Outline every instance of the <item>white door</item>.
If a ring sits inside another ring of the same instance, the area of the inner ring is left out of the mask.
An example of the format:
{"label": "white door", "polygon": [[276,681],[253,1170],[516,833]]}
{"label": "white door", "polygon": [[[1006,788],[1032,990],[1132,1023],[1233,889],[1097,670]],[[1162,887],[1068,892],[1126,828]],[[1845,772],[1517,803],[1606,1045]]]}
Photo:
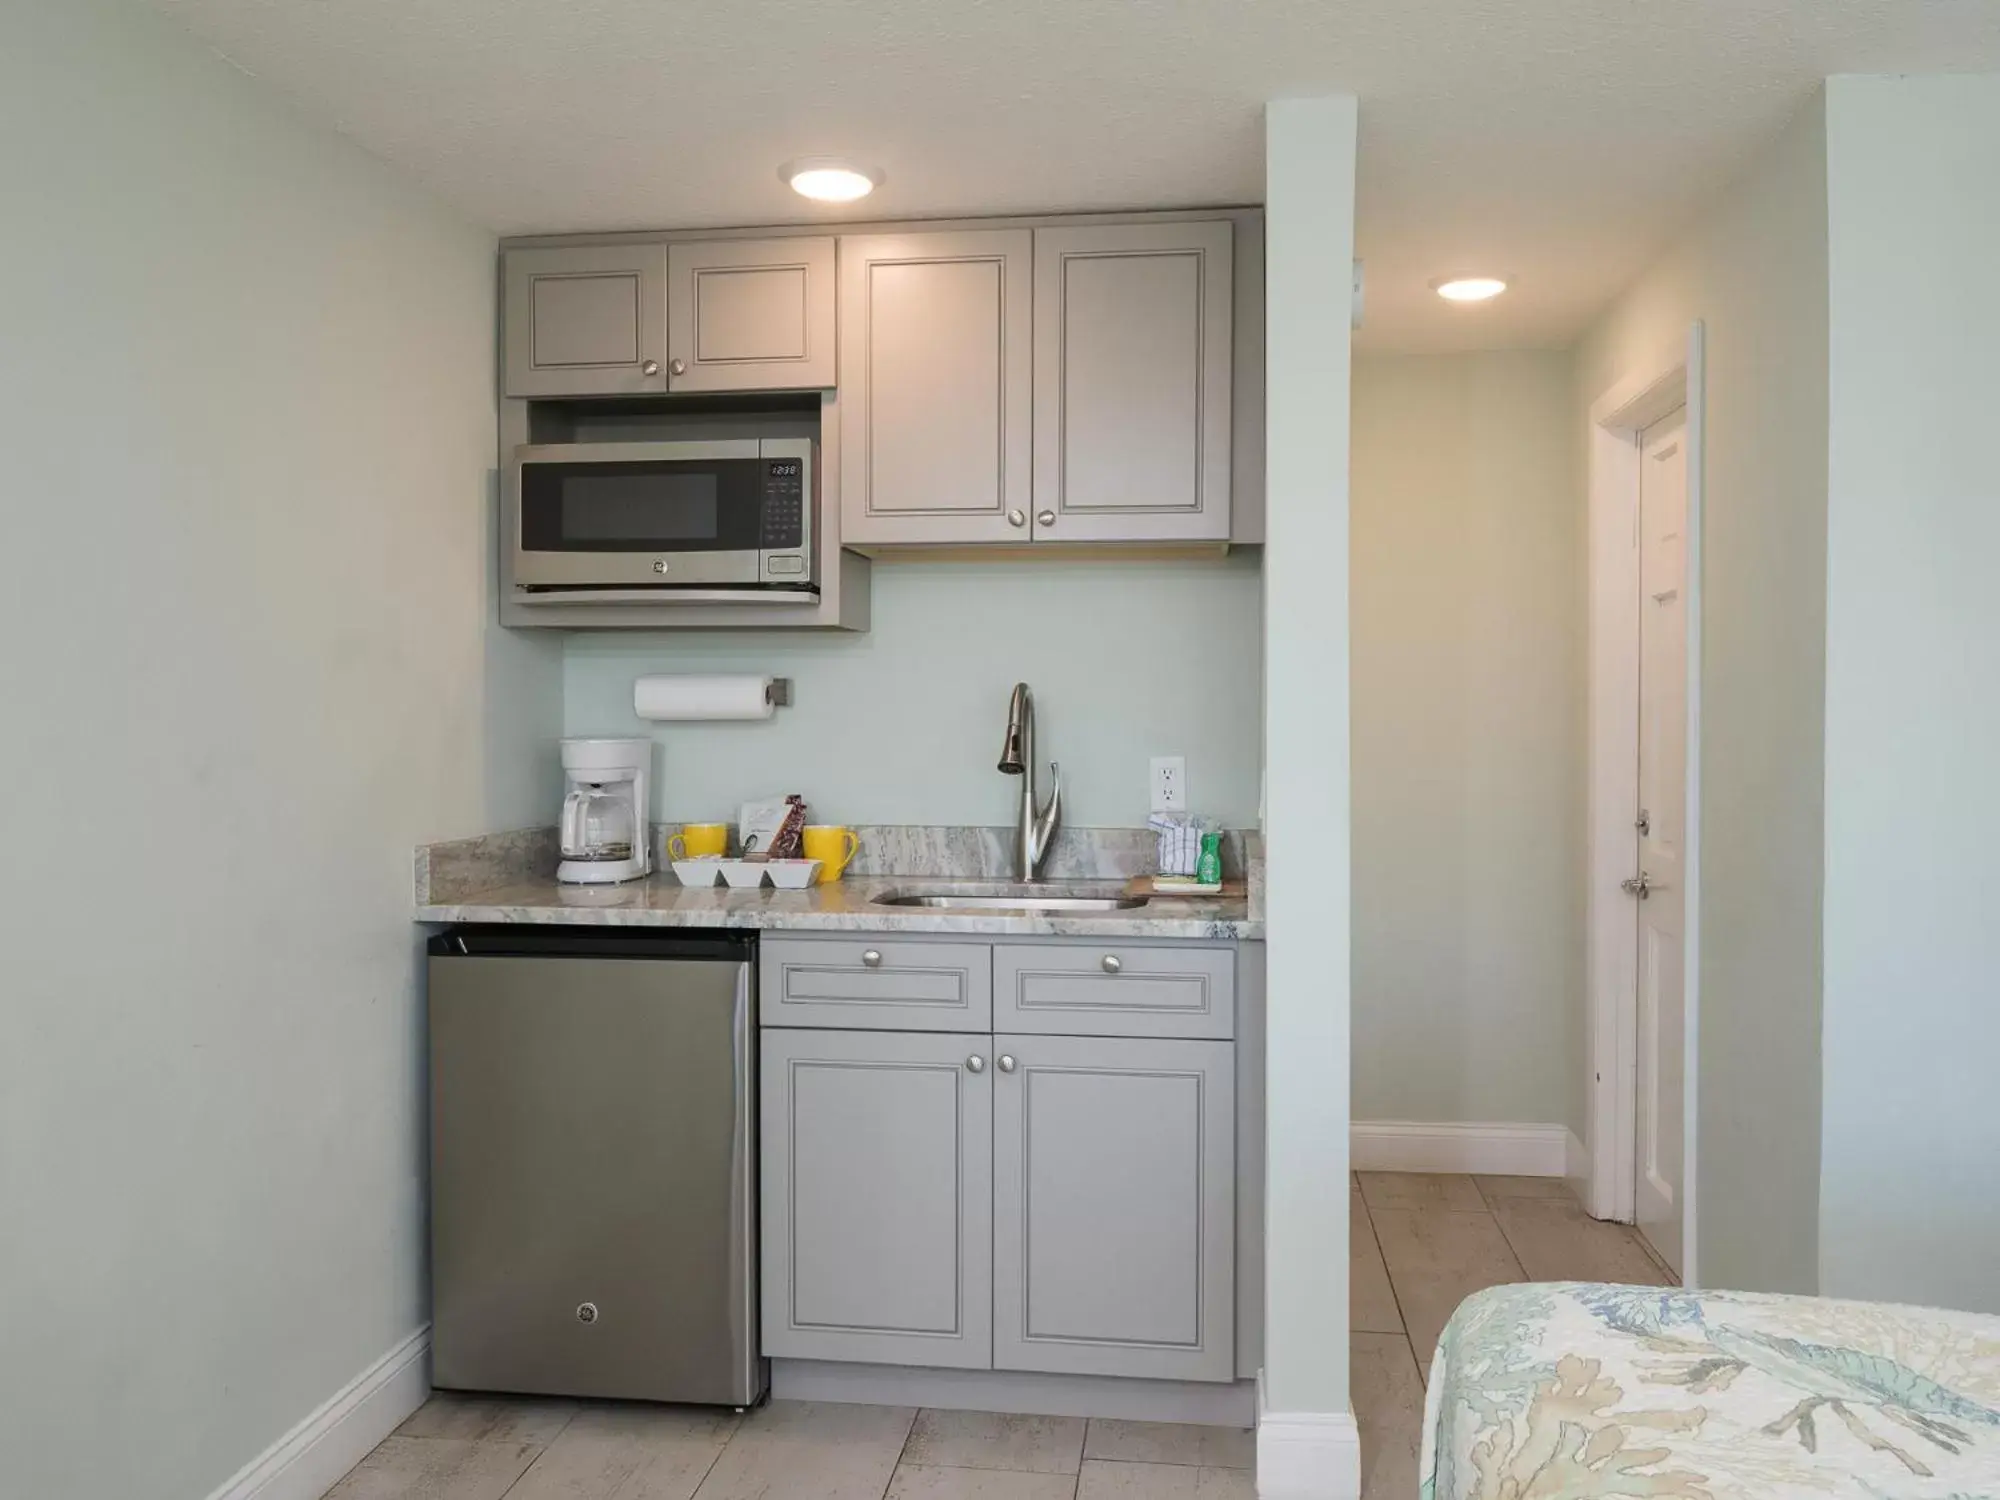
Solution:
{"label": "white door", "polygon": [[1637,1033],[1636,1219],[1641,1232],[1668,1266],[1680,1271],[1683,1247],[1683,1131],[1685,1115],[1685,889],[1687,654],[1686,560],[1687,476],[1685,411],[1681,409],[1656,423],[1642,434],[1639,775]]}

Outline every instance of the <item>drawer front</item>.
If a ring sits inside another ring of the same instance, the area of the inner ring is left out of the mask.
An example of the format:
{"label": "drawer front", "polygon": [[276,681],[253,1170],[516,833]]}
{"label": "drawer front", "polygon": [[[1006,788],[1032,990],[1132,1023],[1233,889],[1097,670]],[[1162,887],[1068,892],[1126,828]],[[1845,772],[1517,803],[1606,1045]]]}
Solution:
{"label": "drawer front", "polygon": [[1037,1034],[1214,1039],[1229,1040],[1234,1034],[1235,949],[1156,945],[1124,945],[1115,941],[997,946],[994,951],[994,1030]]}
{"label": "drawer front", "polygon": [[986,1032],[992,1030],[992,950],[990,944],[893,939],[860,935],[835,938],[764,937],[760,955],[762,1024],[768,1027],[956,1032]]}

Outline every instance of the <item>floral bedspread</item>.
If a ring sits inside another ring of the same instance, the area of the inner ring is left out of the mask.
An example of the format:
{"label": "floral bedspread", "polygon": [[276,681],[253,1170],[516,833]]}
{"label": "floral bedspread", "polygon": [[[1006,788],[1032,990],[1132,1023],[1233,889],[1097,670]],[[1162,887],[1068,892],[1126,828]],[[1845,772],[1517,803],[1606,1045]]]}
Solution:
{"label": "floral bedspread", "polygon": [[1805,1496],[1887,1500],[2000,1500],[2000,1317],[1825,1299],[1584,1284],[1494,1287],[1465,1301],[1442,1334],[1427,1388],[1419,1500],[1544,1500],[1612,1496],[1705,1500]]}

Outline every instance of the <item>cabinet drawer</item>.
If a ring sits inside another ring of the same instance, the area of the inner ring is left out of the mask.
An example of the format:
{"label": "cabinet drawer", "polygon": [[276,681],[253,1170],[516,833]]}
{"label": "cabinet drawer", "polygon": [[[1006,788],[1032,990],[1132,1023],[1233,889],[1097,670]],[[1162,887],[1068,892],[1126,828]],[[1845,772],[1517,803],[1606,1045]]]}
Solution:
{"label": "cabinet drawer", "polygon": [[1040,1034],[1230,1039],[1234,1030],[1234,948],[1126,945],[1109,941],[1055,945],[1002,945],[994,948],[994,1030]]}
{"label": "cabinet drawer", "polygon": [[760,954],[762,1022],[765,1026],[917,1031],[984,1032],[992,1030],[992,952],[991,945],[858,936],[853,938],[764,937]]}

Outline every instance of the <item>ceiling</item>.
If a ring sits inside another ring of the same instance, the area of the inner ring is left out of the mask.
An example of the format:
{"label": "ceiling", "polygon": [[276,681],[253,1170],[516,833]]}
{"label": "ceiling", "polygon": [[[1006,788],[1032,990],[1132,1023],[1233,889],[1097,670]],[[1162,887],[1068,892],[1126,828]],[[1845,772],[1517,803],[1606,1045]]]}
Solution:
{"label": "ceiling", "polygon": [[[1358,239],[1369,282],[1363,349],[1411,351],[1567,343],[1650,260],[1668,234],[1832,73],[2000,70],[2000,5],[1991,0],[152,0],[218,50],[500,233],[1247,203],[1262,201],[1262,103],[1268,98],[1351,91],[1362,101]],[[824,151],[851,155],[886,171],[886,184],[861,206],[816,211],[777,181],[780,161]],[[1428,292],[1431,279],[1467,269],[1511,275],[1515,288],[1492,305],[1452,308]]]}

